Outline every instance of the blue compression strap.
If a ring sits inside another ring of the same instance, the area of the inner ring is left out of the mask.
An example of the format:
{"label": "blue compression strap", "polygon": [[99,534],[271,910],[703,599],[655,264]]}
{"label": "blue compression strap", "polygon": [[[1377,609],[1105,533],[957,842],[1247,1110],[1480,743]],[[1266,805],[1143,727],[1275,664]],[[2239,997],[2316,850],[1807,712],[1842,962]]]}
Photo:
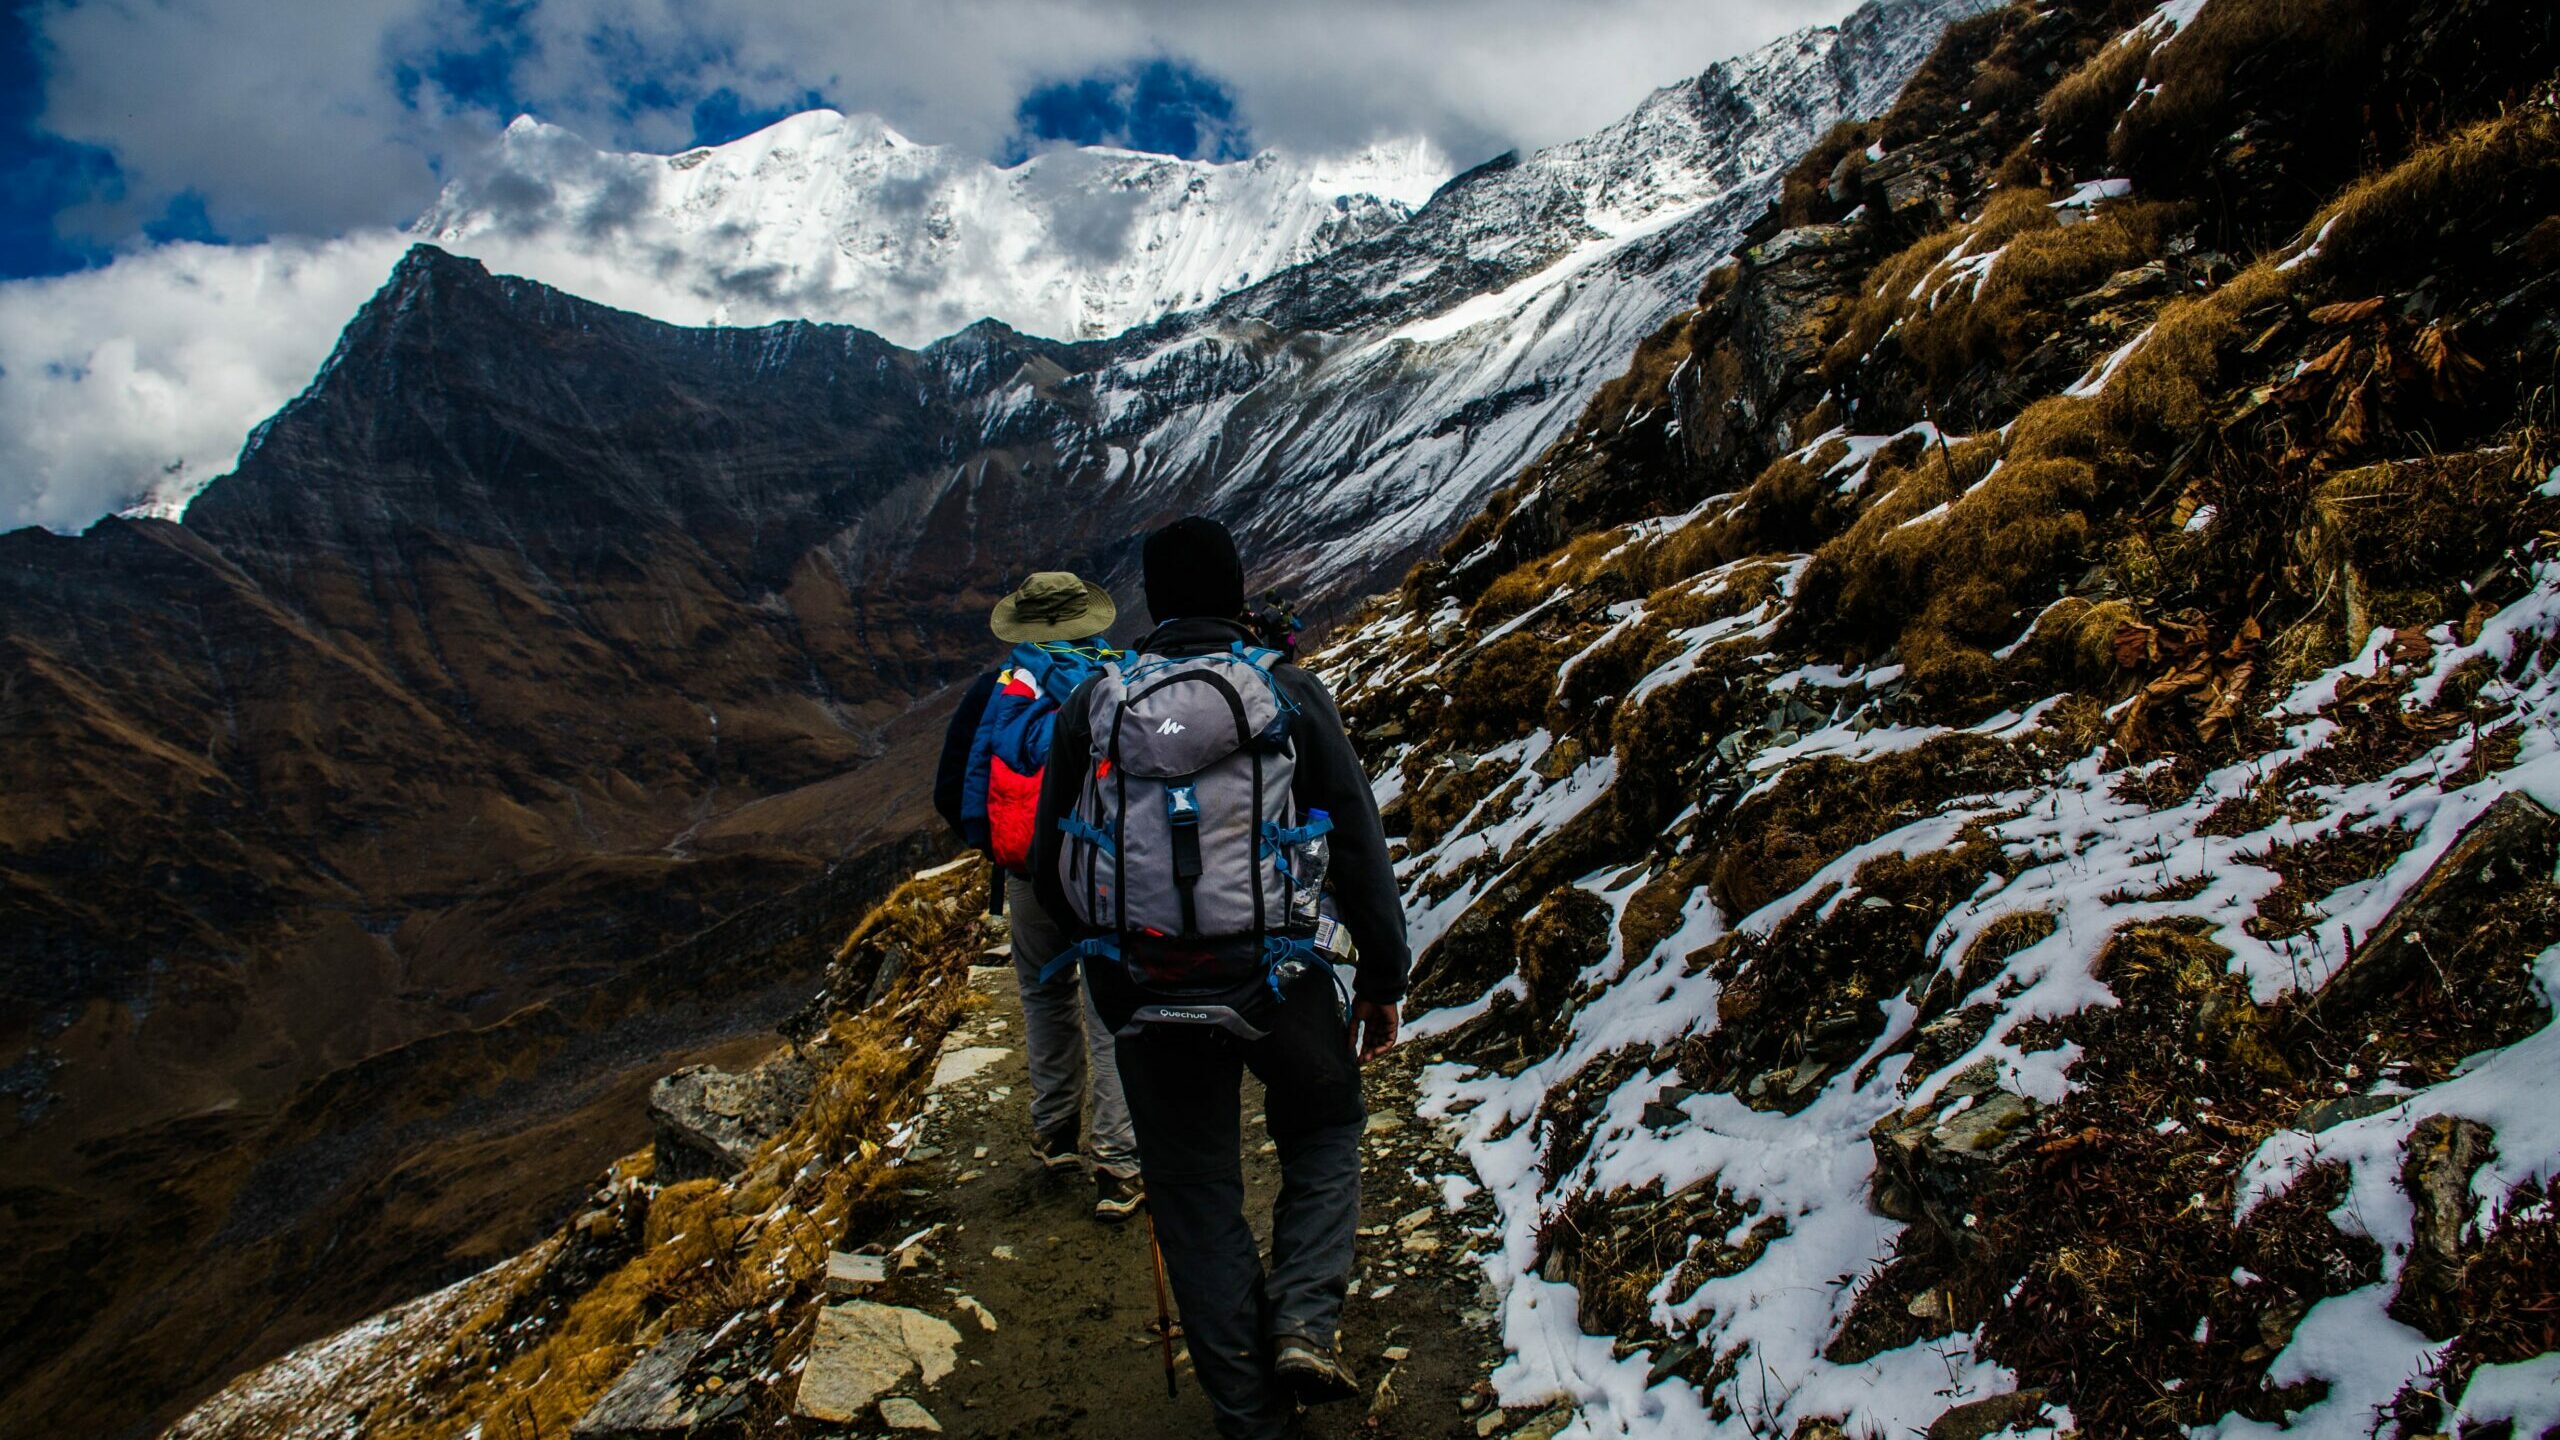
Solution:
{"label": "blue compression strap", "polygon": [[1084,841],[1098,848],[1106,855],[1116,858],[1116,844],[1110,832],[1094,826],[1077,816],[1071,814],[1061,816],[1057,823],[1060,830],[1071,837]]}
{"label": "blue compression strap", "polygon": [[1268,687],[1276,708],[1283,718],[1299,713],[1297,708],[1282,690],[1272,668],[1286,658],[1279,650],[1248,646],[1243,641],[1231,642],[1229,655],[1255,668]]}
{"label": "blue compression strap", "polygon": [[1068,946],[1043,967],[1037,977],[1038,983],[1045,985],[1051,982],[1081,960],[1098,958],[1120,963],[1121,955],[1117,941],[1110,937],[1096,937]]}
{"label": "blue compression strap", "polygon": [[1283,827],[1272,821],[1264,821],[1261,826],[1262,853],[1266,858],[1282,848],[1301,846],[1330,832],[1334,827],[1331,816],[1309,824],[1295,827]]}
{"label": "blue compression strap", "polygon": [[1311,940],[1303,937],[1268,935],[1263,939],[1263,957],[1266,985],[1276,999],[1284,999],[1280,968],[1292,959],[1301,959],[1312,965],[1323,963],[1321,955]]}

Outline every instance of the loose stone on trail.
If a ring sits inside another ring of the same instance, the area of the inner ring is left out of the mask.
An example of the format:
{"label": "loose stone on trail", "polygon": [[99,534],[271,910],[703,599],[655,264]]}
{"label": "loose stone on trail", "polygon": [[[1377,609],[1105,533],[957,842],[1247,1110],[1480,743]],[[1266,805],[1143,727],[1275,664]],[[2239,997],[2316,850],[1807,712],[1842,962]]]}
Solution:
{"label": "loose stone on trail", "polygon": [[880,1255],[836,1253],[829,1254],[824,1287],[830,1296],[842,1298],[856,1296],[885,1283],[887,1278],[887,1257]]}
{"label": "loose stone on trail", "polygon": [[932,1414],[920,1403],[908,1397],[890,1397],[881,1400],[878,1407],[881,1420],[892,1429],[938,1433],[943,1429]]}
{"label": "loose stone on trail", "polygon": [[886,1393],[918,1379],[927,1387],[938,1383],[953,1371],[960,1334],[950,1323],[920,1311],[856,1300],[822,1308],[799,1389],[795,1408],[803,1417],[835,1423],[852,1423]]}

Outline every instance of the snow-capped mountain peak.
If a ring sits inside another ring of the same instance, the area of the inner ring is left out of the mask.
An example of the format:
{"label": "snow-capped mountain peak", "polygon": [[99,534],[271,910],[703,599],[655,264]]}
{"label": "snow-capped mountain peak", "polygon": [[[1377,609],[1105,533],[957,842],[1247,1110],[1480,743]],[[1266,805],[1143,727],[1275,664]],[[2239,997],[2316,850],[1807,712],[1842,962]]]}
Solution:
{"label": "snow-capped mountain peak", "polygon": [[1103,147],[1057,147],[1008,167],[904,136],[878,116],[819,109],[792,116],[730,143],[665,156],[599,150],[568,130],[525,116],[511,123],[483,172],[451,183],[412,235],[603,300],[678,322],[752,324],[786,317],[856,322],[902,344],[919,344],[990,315],[1024,331],[1071,339],[1104,337],[1218,297],[1401,223],[1450,175],[1449,161],[1424,139],[1383,142],[1348,155],[1306,158],[1270,151],[1239,162],[1212,163]]}

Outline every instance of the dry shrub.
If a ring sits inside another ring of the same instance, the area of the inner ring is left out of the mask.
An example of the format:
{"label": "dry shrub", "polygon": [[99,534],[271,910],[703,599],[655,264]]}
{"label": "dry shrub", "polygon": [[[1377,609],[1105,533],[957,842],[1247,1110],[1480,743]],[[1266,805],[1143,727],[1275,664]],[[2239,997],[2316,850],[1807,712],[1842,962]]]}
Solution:
{"label": "dry shrub", "polygon": [[1639,414],[1662,407],[1670,401],[1670,379],[1693,353],[1695,309],[1674,315],[1640,341],[1626,371],[1603,384],[1586,407],[1586,415],[1597,421],[1614,424],[1632,413]]}
{"label": "dry shrub", "polygon": [[2022,3],[2001,7],[1948,26],[1935,49],[1905,85],[1881,126],[1881,141],[1889,148],[1898,148],[1926,138],[1962,122],[1978,75],[2022,32],[2031,28],[2036,20],[2035,6]]}
{"label": "dry shrub", "polygon": [[2256,914],[2243,925],[2247,933],[2262,940],[2278,940],[2312,931],[2326,918],[2316,908],[2318,902],[2344,886],[2377,876],[2415,840],[2414,832],[2391,826],[2355,828],[2343,827],[2309,841],[2272,844],[2264,851],[2239,857],[2243,862],[2276,872],[2282,883],[2257,903]]}
{"label": "dry shrub", "polygon": [[1888,852],[1858,867],[1848,896],[1798,907],[1764,935],[1737,930],[1691,958],[1722,981],[1715,1029],[1682,1042],[1676,1061],[1685,1082],[1699,1089],[1735,1089],[1748,1102],[1789,1110],[1813,1099],[1818,1087],[1803,1083],[1764,1087],[1751,1081],[1787,1066],[1810,1062],[1819,1074],[1849,1063],[1883,1033],[1886,1002],[1930,969],[1928,939],[1943,916],[2006,863],[2000,846],[1976,827],[1951,847],[1910,856]]}
{"label": "dry shrub", "polygon": [[2250,103],[2272,89],[2346,84],[2347,96],[2304,95],[2324,110],[2347,111],[2374,44],[2373,18],[2382,0],[2216,0],[2150,58],[2149,73],[2155,90],[2122,117],[2108,149],[2115,172],[2131,176],[2148,193],[2180,194],[2213,173],[2213,159],[2255,107]]}
{"label": "dry shrub", "polygon": [[1645,618],[1592,647],[1559,677],[1548,713],[1549,729],[1562,733],[1598,710],[1604,702],[1626,695],[1651,668],[1655,648],[1663,643],[1670,627],[1650,612]]}
{"label": "dry shrub", "polygon": [[1881,264],[1870,274],[1855,305],[1847,313],[1842,329],[1826,351],[1823,364],[1825,377],[1836,387],[1870,354],[1912,303],[1911,293],[1971,235],[1971,226],[1958,226],[1927,233]]}
{"label": "dry shrub", "polygon": [[1409,796],[1407,849],[1417,852],[1442,840],[1513,772],[1507,767],[1496,763],[1476,763],[1437,769]]}
{"label": "dry shrub", "polygon": [[1629,900],[1619,920],[1620,939],[1624,954],[1637,959],[1648,956],[1678,929],[1690,897],[1706,877],[1712,858],[1702,849],[1677,859],[1646,880]]}
{"label": "dry shrub", "polygon": [[2402,288],[2428,273],[2455,272],[2486,259],[2484,245],[2517,224],[2560,207],[2560,116],[2530,110],[2469,128],[2424,148],[2397,165],[2352,187],[2313,224],[2312,230],[2326,229],[2314,267],[2330,284],[2363,293]]}
{"label": "dry shrub", "polygon": [[2046,93],[2038,109],[2042,127],[2041,148],[2063,166],[2076,171],[2091,168],[2103,160],[2105,143],[2131,102],[2158,42],[2156,36],[2126,36],[2105,46]]}
{"label": "dry shrub", "polygon": [[1965,953],[1954,985],[1958,997],[1971,993],[1989,980],[1995,970],[2021,951],[2050,937],[2057,930],[2057,921],[2049,911],[2035,910],[2005,913],[1983,927]]}
{"label": "dry shrub", "polygon": [[2351,566],[2356,587],[2374,591],[2418,591],[2426,598],[2423,613],[2373,617],[2390,624],[2458,619],[2469,602],[2468,581],[2522,538],[2530,536],[2551,507],[2537,503],[2533,474],[2520,468],[2513,450],[2494,449],[2359,468],[2330,478],[2311,495],[2321,547]]}
{"label": "dry shrub", "polygon": [[2005,192],[1980,221],[1967,253],[1977,255],[2000,249],[2000,257],[1972,295],[1954,288],[1936,300],[1910,302],[1902,333],[1902,346],[1937,388],[1948,386],[1978,365],[2013,363],[2026,357],[2062,324],[2062,303],[2162,253],[2170,233],[2183,219],[2181,207],[2140,202],[2108,204],[2083,223],[2065,226],[2055,220],[2041,191]]}
{"label": "dry shrub", "polygon": [[2219,296],[2176,302],[2163,309],[2149,334],[2119,366],[2098,398],[2101,416],[2120,444],[2185,440],[2213,417],[2225,353],[2243,337],[2232,319],[2234,296]]}
{"label": "dry shrub", "polygon": [[1628,540],[1623,530],[1603,529],[1584,533],[1559,550],[1515,567],[1488,586],[1468,612],[1468,624],[1479,629],[1490,629],[1529,610],[1561,592],[1586,590],[1596,585],[1612,590],[1625,589],[1621,565],[1613,558]]}
{"label": "dry shrub", "polygon": [[1784,1217],[1766,1216],[1751,1224],[1742,1243],[1728,1247],[1723,1240],[1757,1211],[1707,1179],[1665,1196],[1658,1181],[1634,1192],[1577,1191],[1541,1225],[1538,1237],[1541,1274],[1549,1280],[1575,1285],[1579,1295],[1577,1321],[1585,1332],[1657,1345],[1670,1337],[1654,1320],[1651,1292],[1672,1274],[1675,1301],[1716,1275],[1737,1273],[1757,1259],[1769,1242],[1787,1232]]}
{"label": "dry shrub", "polygon": [[[2082,459],[2013,455],[1986,477],[1997,450],[1990,442],[1976,442],[1933,458],[1845,533],[1818,551],[1798,595],[1800,620],[1874,652],[1898,643],[1910,683],[1932,697],[1959,702],[1979,695],[1992,667],[1984,647],[2014,635],[2023,595],[2038,581],[2082,554],[2091,528],[2087,512],[2102,494],[2099,472]],[[1922,519],[1940,503],[1947,509]]]}
{"label": "dry shrub", "polygon": [[1948,800],[1993,789],[2016,774],[2017,758],[2004,746],[1978,737],[1957,735],[1858,763],[1827,757],[1792,766],[1777,783],[1742,806],[1724,828],[1730,839],[1717,853],[1710,882],[1711,895],[1727,915],[1741,918],[1799,887],[1834,858],[1898,826],[1923,817]]}
{"label": "dry shrub", "polygon": [[1528,992],[1527,1003],[1532,1022],[1549,1035],[1559,1035],[1573,987],[1582,972],[1608,954],[1615,915],[1606,901],[1575,885],[1554,892],[1514,925],[1514,943],[1519,958],[1518,973]]}
{"label": "dry shrub", "polygon": [[1830,193],[1830,178],[1845,160],[1855,169],[1862,168],[1863,153],[1873,145],[1879,128],[1874,121],[1849,119],[1836,123],[1792,166],[1781,183],[1779,205],[1782,226],[1791,228],[1834,219],[1856,202],[1854,189],[1847,205],[1832,200]]}
{"label": "dry shrub", "polygon": [[2140,617],[2134,606],[2116,599],[2093,602],[2081,596],[2067,596],[2047,608],[2037,619],[2029,642],[2020,652],[2018,669],[2057,683],[2090,688],[2109,687],[2121,674],[2114,640],[2128,626],[2138,623]]}
{"label": "dry shrub", "polygon": [[1449,681],[1449,700],[1437,719],[1438,736],[1449,743],[1480,746],[1495,745],[1527,735],[1545,713],[1559,663],[1569,654],[1560,644],[1523,629],[1506,634],[1479,649],[1455,667]]}

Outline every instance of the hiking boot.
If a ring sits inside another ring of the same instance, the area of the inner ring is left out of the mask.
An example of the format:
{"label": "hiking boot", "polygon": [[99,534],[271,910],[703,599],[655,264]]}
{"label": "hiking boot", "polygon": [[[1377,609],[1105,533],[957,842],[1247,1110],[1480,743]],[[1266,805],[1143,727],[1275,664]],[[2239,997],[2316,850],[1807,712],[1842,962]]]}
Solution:
{"label": "hiking boot", "polygon": [[1094,1219],[1103,1223],[1115,1225],[1125,1221],[1145,1202],[1143,1181],[1136,1175],[1120,1175],[1098,1169],[1095,1176],[1097,1191]]}
{"label": "hiking boot", "polygon": [[1300,1404],[1310,1406],[1357,1398],[1360,1384],[1334,1351],[1319,1348],[1304,1337],[1286,1335],[1277,1337],[1274,1368],[1283,1384],[1292,1390]]}
{"label": "hiking boot", "polygon": [[1034,1157],[1050,1173],[1063,1173],[1079,1169],[1083,1160],[1078,1147],[1078,1133],[1070,1127],[1049,1132],[1035,1132],[1031,1147]]}

